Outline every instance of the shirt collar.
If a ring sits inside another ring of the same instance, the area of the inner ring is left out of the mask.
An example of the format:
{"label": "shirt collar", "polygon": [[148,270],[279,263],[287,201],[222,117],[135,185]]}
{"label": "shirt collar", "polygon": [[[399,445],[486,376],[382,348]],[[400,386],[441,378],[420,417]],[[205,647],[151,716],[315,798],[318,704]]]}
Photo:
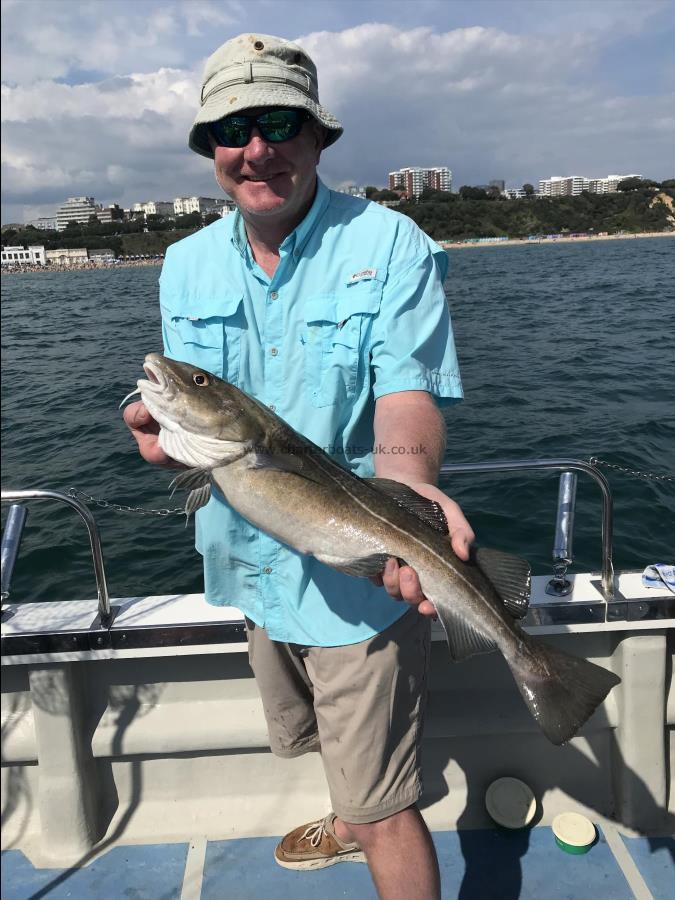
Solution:
{"label": "shirt collar", "polygon": [[[300,255],[328,205],[330,197],[330,192],[317,175],[317,189],[313,203],[305,217],[294,230],[282,243],[280,248],[299,256]],[[246,259],[249,251],[249,246],[243,219],[238,208],[234,215],[233,227],[231,240],[234,246],[241,256]]]}

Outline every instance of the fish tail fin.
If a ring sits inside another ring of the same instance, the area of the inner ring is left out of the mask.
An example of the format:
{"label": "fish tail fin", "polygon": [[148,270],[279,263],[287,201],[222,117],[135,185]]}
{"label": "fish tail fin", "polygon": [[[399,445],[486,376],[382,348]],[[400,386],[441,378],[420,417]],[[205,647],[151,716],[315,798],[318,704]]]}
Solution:
{"label": "fish tail fin", "polygon": [[521,634],[520,638],[523,642],[523,654],[510,666],[522,695],[533,716],[549,740],[556,745],[563,744],[572,738],[621,679],[613,673],[585,659],[572,656],[549,645],[532,642],[528,636]]}

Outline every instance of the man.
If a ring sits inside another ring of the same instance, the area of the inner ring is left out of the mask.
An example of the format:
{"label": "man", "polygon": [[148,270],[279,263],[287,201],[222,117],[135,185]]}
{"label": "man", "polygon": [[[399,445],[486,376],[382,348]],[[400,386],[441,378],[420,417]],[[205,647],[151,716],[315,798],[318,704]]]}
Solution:
{"label": "man", "polygon": [[[300,46],[269,35],[244,34],[222,45],[206,63],[199,110],[188,141],[194,151],[214,160],[216,179],[238,211],[169,248],[159,284],[166,355],[199,365],[254,395],[357,474],[398,480],[442,504],[455,552],[466,560],[473,534],[459,507],[435,486],[445,446],[445,423],[434,398],[449,405],[462,395],[443,283],[447,256],[408,219],[372,203],[329,191],[315,175],[321,152],[342,135],[342,125],[319,104],[315,65]],[[289,757],[320,749],[331,793],[333,813],[287,834],[274,852],[278,864],[295,870],[366,858],[381,898],[428,899],[440,896],[438,865],[431,837],[415,804],[421,793],[419,755],[424,707],[432,604],[423,597],[415,571],[391,558],[377,584],[341,574],[280,544],[246,523],[217,495],[197,514],[196,545],[204,557],[205,595],[212,604],[237,604],[247,616],[250,659],[262,696],[273,752]],[[146,461],[172,465],[157,443],[158,427],[140,402],[126,408],[125,418]]]}

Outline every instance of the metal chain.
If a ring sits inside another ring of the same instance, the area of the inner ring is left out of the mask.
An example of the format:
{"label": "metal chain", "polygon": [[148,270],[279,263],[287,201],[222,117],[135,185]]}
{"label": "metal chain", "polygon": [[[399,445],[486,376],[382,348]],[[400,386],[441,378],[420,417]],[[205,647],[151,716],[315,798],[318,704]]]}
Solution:
{"label": "metal chain", "polygon": [[108,509],[119,512],[133,513],[144,516],[153,516],[166,517],[172,515],[185,514],[185,507],[177,507],[173,509],[164,508],[162,509],[149,509],[138,506],[134,507],[116,503],[100,498],[96,498],[81,491],[71,486],[67,492],[70,497],[94,504],[101,508]]}
{"label": "metal chain", "polygon": [[591,457],[589,461],[592,466],[603,466],[631,476],[643,478],[651,480],[675,482],[675,476],[668,474],[658,474],[650,472],[644,472],[632,469],[605,461],[596,457]]}
{"label": "metal chain", "polygon": [[[119,512],[133,513],[144,516],[153,516],[166,517],[172,515],[182,515],[186,513],[184,507],[153,509],[149,509],[142,507],[119,504],[100,498],[96,498],[71,486],[67,492],[69,496],[94,504],[101,508],[108,509]],[[592,466],[603,466],[628,475],[641,478],[659,481],[675,482],[675,476],[668,474],[658,474],[650,472],[643,472],[608,462],[593,456],[589,461]]]}

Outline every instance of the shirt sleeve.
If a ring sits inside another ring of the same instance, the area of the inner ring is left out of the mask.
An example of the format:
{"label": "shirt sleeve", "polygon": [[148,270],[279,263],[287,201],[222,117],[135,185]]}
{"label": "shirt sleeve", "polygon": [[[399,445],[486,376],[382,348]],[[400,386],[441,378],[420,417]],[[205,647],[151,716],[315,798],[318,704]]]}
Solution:
{"label": "shirt sleeve", "polygon": [[440,400],[442,405],[458,402],[463,396],[461,381],[448,305],[443,288],[443,284],[448,266],[447,255],[429,241],[427,247],[406,265],[397,267],[394,259],[384,286],[380,311],[373,324],[373,339],[371,347],[371,362],[374,372],[374,395],[376,399],[386,394],[409,390],[422,390],[430,393]]}

